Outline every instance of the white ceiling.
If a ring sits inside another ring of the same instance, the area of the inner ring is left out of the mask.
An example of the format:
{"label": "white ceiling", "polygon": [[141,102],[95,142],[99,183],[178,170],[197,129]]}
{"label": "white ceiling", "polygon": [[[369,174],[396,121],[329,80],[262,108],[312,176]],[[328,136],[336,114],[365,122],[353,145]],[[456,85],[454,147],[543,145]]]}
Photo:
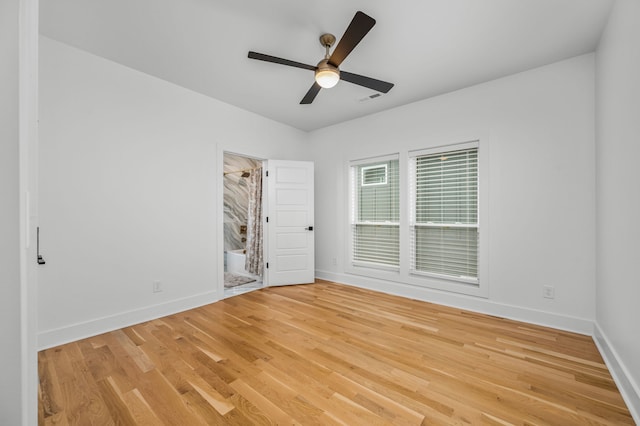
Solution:
{"label": "white ceiling", "polygon": [[[300,129],[309,131],[536,67],[595,50],[613,0],[412,0],[402,1],[374,0],[267,0],[47,0],[40,2],[40,26],[44,35],[192,90]],[[301,99],[313,83],[313,72],[301,69],[248,59],[246,53],[250,50],[313,65],[323,58],[324,50],[317,39],[322,33],[329,32],[340,38],[357,10],[361,10],[377,20],[377,24],[341,65],[342,70],[396,83],[388,94],[362,102],[374,91],[342,81],[333,89],[322,89],[312,105],[299,105]]]}

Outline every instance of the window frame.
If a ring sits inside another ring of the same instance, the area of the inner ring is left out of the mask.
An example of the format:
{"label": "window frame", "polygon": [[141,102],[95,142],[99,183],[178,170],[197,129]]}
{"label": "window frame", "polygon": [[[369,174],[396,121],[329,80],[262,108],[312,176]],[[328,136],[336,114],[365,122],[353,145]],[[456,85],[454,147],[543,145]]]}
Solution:
{"label": "window frame", "polygon": [[[461,282],[468,284],[479,285],[480,279],[479,270],[476,277],[464,276],[457,276],[429,271],[418,270],[415,265],[417,255],[415,246],[416,242],[416,232],[418,227],[423,227],[439,229],[449,229],[454,228],[475,229],[480,239],[480,223],[479,219],[480,201],[479,183],[480,171],[480,156],[479,141],[468,142],[445,146],[411,151],[408,154],[408,159],[409,171],[408,175],[409,181],[409,231],[410,237],[409,274],[417,276],[422,276]],[[476,222],[473,224],[459,223],[460,222],[451,223],[417,222],[417,177],[416,162],[418,158],[428,156],[435,156],[460,151],[471,150],[473,149],[477,150],[477,177]],[[478,245],[476,262],[479,262],[480,252],[480,248]]]}
{"label": "window frame", "polygon": [[[348,221],[348,232],[346,233],[348,242],[346,266],[349,272],[356,273],[369,270],[378,271],[375,273],[383,273],[398,274],[400,266],[356,260],[354,257],[355,248],[354,227],[359,225],[386,226],[394,226],[398,228],[398,233],[400,233],[400,225],[401,221],[399,216],[398,221],[364,221],[358,220],[358,209],[355,192],[360,190],[363,186],[366,188],[374,186],[381,186],[381,183],[365,185],[357,185],[357,178],[355,169],[361,166],[370,167],[379,167],[381,164],[385,166],[386,181],[385,185],[389,185],[389,172],[387,163],[391,161],[398,161],[398,178],[400,178],[401,170],[401,162],[399,154],[390,154],[379,156],[349,161],[348,166],[348,175],[349,187],[348,196],[349,200],[348,205],[349,214]],[[398,259],[399,263],[401,262],[400,257],[401,247],[399,247]],[[400,197],[398,207],[400,211],[402,202]],[[399,192],[403,191],[399,183]],[[399,246],[402,244],[399,240]]]}

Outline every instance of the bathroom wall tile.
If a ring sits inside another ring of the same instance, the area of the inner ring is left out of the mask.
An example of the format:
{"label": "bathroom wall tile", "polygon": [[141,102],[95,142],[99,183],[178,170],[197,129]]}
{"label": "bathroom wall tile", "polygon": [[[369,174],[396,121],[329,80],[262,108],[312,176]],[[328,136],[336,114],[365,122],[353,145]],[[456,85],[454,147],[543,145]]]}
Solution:
{"label": "bathroom wall tile", "polygon": [[[241,178],[242,173],[231,173],[224,176],[224,191],[223,195],[224,205],[224,250],[231,250],[245,248],[245,244],[246,234],[240,234],[240,226],[246,226],[247,222],[248,200],[249,196],[248,187],[248,178]],[[261,162],[250,158],[224,153],[224,173],[233,172],[248,169],[253,169],[261,166]]]}

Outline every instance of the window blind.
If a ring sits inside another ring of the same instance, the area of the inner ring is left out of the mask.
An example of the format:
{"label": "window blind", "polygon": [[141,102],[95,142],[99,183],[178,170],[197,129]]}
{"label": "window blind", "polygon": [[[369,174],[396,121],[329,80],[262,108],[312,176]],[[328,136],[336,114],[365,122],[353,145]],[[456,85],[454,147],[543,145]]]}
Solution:
{"label": "window blind", "polygon": [[375,266],[397,268],[399,264],[399,163],[397,158],[373,161],[362,164],[351,165],[352,191],[352,219],[352,260],[355,265]]}
{"label": "window blind", "polygon": [[412,204],[411,209],[411,253],[410,272],[415,273],[435,274],[478,283],[478,248],[479,238],[478,215],[478,146],[470,148],[443,152],[434,152],[412,157],[411,166],[410,187]]}

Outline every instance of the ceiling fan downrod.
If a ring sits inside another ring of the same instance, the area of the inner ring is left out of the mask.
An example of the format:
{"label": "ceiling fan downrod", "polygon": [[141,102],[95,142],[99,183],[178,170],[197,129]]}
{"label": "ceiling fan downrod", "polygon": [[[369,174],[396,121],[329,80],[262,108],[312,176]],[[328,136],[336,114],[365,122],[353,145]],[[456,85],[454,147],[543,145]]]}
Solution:
{"label": "ceiling fan downrod", "polygon": [[329,60],[330,56],[329,51],[331,47],[332,47],[336,40],[335,36],[331,34],[327,33],[322,35],[321,35],[319,39],[322,46],[326,48],[325,59]]}

